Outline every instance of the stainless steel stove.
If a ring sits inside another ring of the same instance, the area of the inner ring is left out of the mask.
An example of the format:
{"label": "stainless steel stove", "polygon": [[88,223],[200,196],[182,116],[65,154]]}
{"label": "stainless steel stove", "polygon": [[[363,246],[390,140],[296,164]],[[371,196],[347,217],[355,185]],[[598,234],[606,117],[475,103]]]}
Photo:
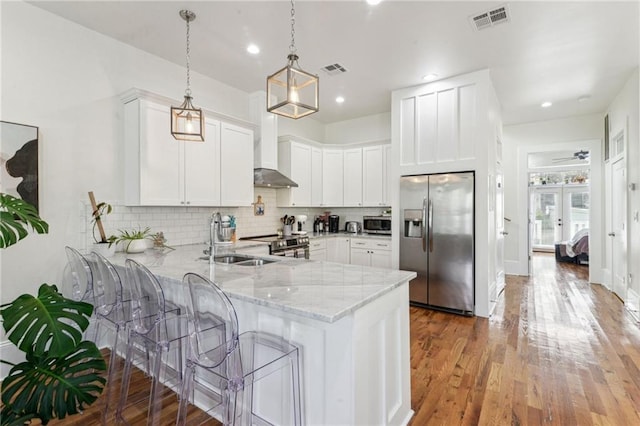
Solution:
{"label": "stainless steel stove", "polygon": [[294,235],[283,237],[279,237],[275,234],[268,235],[247,237],[240,238],[243,240],[268,242],[270,255],[292,257],[309,259],[309,238],[305,235]]}

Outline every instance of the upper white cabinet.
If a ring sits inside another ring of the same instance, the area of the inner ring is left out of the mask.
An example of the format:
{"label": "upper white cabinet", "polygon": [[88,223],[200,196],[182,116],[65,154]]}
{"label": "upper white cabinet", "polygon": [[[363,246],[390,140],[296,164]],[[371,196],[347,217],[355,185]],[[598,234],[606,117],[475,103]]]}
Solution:
{"label": "upper white cabinet", "polygon": [[323,186],[323,156],[322,149],[317,147],[312,146],[311,149],[311,206],[316,207],[322,206],[322,198],[323,194],[322,190]]}
{"label": "upper white cabinet", "polygon": [[221,190],[221,206],[250,206],[253,201],[253,183],[254,179],[253,170],[253,131],[239,126],[222,122],[221,127],[220,156]]}
{"label": "upper white cabinet", "polygon": [[250,205],[253,199],[253,130],[222,122],[210,117],[205,120],[205,140],[201,142],[185,142],[174,139],[170,133],[170,106],[164,102],[129,95],[124,101],[124,136],[125,204],[145,206],[228,206]]}
{"label": "upper white cabinet", "polygon": [[312,203],[312,146],[294,141],[279,142],[278,149],[278,159],[279,171],[297,183],[299,187],[278,189],[277,194],[277,202],[278,206],[310,206]]}
{"label": "upper white cabinet", "polygon": [[477,102],[480,94],[486,90],[484,81],[480,77],[483,72],[479,72],[397,91],[393,95],[393,104],[399,114],[394,116],[394,127],[398,129],[400,148],[400,168],[412,173],[411,166],[434,165],[437,171],[465,170],[473,167],[475,158],[483,151],[476,152],[479,144],[487,148],[485,141],[481,141],[478,123],[479,112]]}
{"label": "upper white cabinet", "polygon": [[344,149],[344,172],[343,176],[344,180],[344,191],[343,198],[345,207],[361,207],[363,204],[363,148]]}
{"label": "upper white cabinet", "polygon": [[343,206],[344,158],[342,149],[323,149],[323,160],[322,201],[321,205],[329,207],[334,206]]}
{"label": "upper white cabinet", "polygon": [[391,145],[378,145],[363,148],[363,166],[362,170],[363,174],[362,201],[363,206],[385,206],[389,205],[388,194],[388,160],[390,157],[390,151]]}

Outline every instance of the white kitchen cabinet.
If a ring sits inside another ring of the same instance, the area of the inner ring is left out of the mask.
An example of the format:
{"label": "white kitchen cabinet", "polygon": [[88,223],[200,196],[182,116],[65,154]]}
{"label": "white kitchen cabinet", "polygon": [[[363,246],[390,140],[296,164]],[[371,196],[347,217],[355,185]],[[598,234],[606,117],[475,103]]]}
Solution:
{"label": "white kitchen cabinet", "polygon": [[134,99],[124,105],[125,177],[125,205],[169,206],[192,205],[199,206],[218,205],[220,201],[220,175],[216,166],[219,162],[220,137],[219,136],[220,122],[216,120],[206,119],[205,142],[187,142],[174,140],[169,131],[170,115],[169,107],[146,99]]}
{"label": "white kitchen cabinet", "polygon": [[343,188],[344,184],[343,153],[343,149],[323,149],[322,168],[323,166],[322,181],[322,206],[331,207],[343,206]]}
{"label": "white kitchen cabinet", "polygon": [[285,141],[278,144],[278,169],[282,173],[298,184],[298,188],[283,188],[277,190],[277,205],[280,207],[293,207],[298,206],[307,207],[312,205],[312,148],[310,145],[301,143],[294,141]]}
{"label": "white kitchen cabinet", "polygon": [[221,127],[220,155],[221,191],[221,206],[250,206],[253,201],[253,131],[239,126],[222,122]]}
{"label": "white kitchen cabinet", "polygon": [[315,147],[311,147],[311,206],[316,207],[322,206],[323,196],[323,152],[321,148]]}
{"label": "white kitchen cabinet", "polygon": [[388,187],[388,181],[389,177],[388,170],[388,162],[391,145],[377,145],[362,148],[363,165],[362,170],[363,174],[362,183],[362,205],[368,207],[389,206]]}
{"label": "white kitchen cabinet", "polygon": [[350,245],[350,264],[383,268],[392,268],[391,255],[391,241],[387,240],[363,238],[351,238]]}
{"label": "white kitchen cabinet", "polygon": [[332,237],[326,238],[327,261],[348,264],[350,263],[350,238],[348,237],[338,236],[340,237]]}
{"label": "white kitchen cabinet", "polygon": [[382,201],[383,205],[387,206],[391,206],[391,193],[390,188],[392,187],[391,182],[391,159],[392,145],[383,145],[383,173],[384,177],[383,184],[383,196]]}
{"label": "white kitchen cabinet", "polygon": [[343,153],[344,159],[343,163],[344,167],[344,171],[343,175],[344,181],[343,205],[346,207],[362,207],[363,203],[363,152],[362,148],[353,148],[351,149],[345,149]]}
{"label": "white kitchen cabinet", "polygon": [[124,138],[125,204],[135,206],[249,206],[253,201],[253,130],[215,119],[212,115],[205,114],[205,138],[204,142],[178,141],[172,137],[169,130],[170,116],[170,100],[142,91],[132,90],[123,95],[124,109]]}
{"label": "white kitchen cabinet", "polygon": [[326,240],[322,238],[316,239],[310,239],[309,244],[309,259],[312,260],[327,261],[327,249]]}

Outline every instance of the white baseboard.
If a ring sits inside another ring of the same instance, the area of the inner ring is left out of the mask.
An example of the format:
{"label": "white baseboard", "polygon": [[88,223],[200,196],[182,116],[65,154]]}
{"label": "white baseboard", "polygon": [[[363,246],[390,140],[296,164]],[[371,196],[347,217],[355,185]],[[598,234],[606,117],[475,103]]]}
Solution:
{"label": "white baseboard", "polygon": [[527,263],[518,261],[505,260],[504,264],[505,274],[509,275],[529,276]]}

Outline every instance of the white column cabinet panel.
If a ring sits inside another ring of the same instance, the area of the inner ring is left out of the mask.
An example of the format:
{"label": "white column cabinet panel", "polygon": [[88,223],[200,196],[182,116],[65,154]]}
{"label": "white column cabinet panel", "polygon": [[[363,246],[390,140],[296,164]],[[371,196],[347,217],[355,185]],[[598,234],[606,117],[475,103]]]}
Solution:
{"label": "white column cabinet panel", "polygon": [[277,190],[277,205],[281,207],[300,206],[311,206],[312,185],[311,181],[312,175],[312,169],[311,146],[293,141],[287,141],[278,143],[278,170],[298,184],[298,188],[283,188]]}
{"label": "white column cabinet panel", "polygon": [[344,180],[343,159],[343,150],[339,149],[324,149],[322,164],[323,169],[322,184],[322,206],[335,207],[343,205],[343,184]]}
{"label": "white column cabinet panel", "polygon": [[251,130],[227,123],[222,123],[220,143],[221,147],[220,163],[221,179],[221,206],[251,206],[253,199],[253,131]]}
{"label": "white column cabinet panel", "polygon": [[362,161],[363,152],[362,148],[344,149],[344,205],[346,207],[361,207],[363,204],[363,166]]}

